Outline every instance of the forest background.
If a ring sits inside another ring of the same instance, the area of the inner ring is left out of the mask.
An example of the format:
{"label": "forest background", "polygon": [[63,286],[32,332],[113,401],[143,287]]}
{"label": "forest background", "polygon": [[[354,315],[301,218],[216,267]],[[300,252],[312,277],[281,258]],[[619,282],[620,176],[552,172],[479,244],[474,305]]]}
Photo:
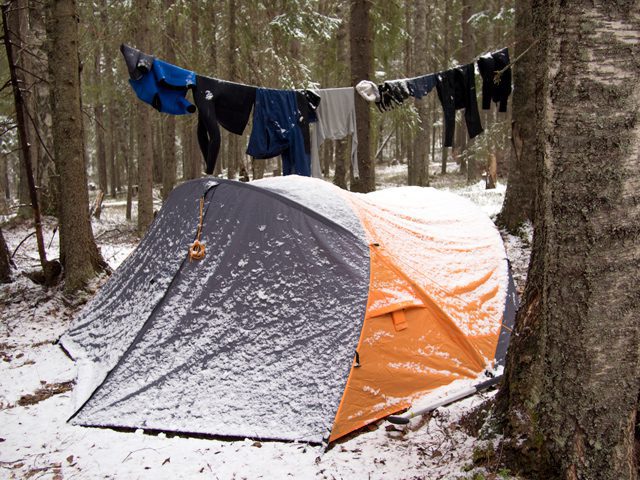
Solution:
{"label": "forest background", "polygon": [[[366,193],[376,187],[376,166],[397,162],[407,165],[406,184],[427,186],[431,181],[429,165],[440,164],[440,176],[455,161],[465,182],[475,183],[494,161],[503,177],[508,173],[508,189],[499,221],[514,232],[525,220],[533,220],[534,236],[531,264],[497,404],[513,466],[535,478],[637,478],[640,332],[637,316],[640,295],[640,205],[638,175],[640,140],[638,77],[640,73],[640,3],[635,0],[517,0],[505,3],[491,0],[397,1],[172,1],[96,2],[13,0],[3,7],[4,40],[16,58],[2,60],[2,79],[14,77],[3,85],[0,101],[0,214],[9,213],[17,220],[44,212],[60,219],[60,264],[47,259],[41,235],[38,242],[45,283],[55,279],[63,269],[65,291],[77,291],[105,264],[96,248],[90,226],[88,185],[112,197],[125,196],[129,220],[137,197],[137,234],[142,235],[153,218],[154,209],[179,181],[202,176],[202,161],[195,138],[195,115],[176,118],[160,114],[135,99],[117,48],[124,41],[168,61],[206,75],[265,87],[286,88],[350,86],[367,77],[375,82],[435,72],[472,61],[479,55],[508,45],[515,62],[513,101],[508,115],[483,112],[484,134],[469,143],[463,123],[458,123],[454,148],[441,149],[442,113],[436,94],[381,114],[357,98],[360,179],[354,179],[348,169],[348,141],[326,142],[321,155],[325,176],[339,186]],[[281,171],[278,161],[251,161],[243,155],[246,138],[224,134],[218,172],[232,178],[258,178]],[[6,248],[0,231],[0,273],[8,270]],[[34,166],[31,186],[25,165]]]}
{"label": "forest background", "polygon": [[[153,184],[160,185],[163,199],[177,182],[203,175],[203,164],[196,138],[197,115],[173,116],[162,114],[145,106],[142,115],[137,115],[138,101],[128,83],[128,74],[118,48],[126,42],[165,60],[205,75],[270,88],[322,88],[348,86],[366,77],[378,82],[430,73],[473,61],[478,55],[513,44],[514,2],[454,0],[435,3],[419,0],[404,2],[371,2],[369,13],[370,33],[358,48],[370,48],[369,74],[354,78],[350,69],[350,5],[342,0],[246,2],[239,0],[110,2],[102,0],[95,2],[79,2],[79,55],[81,68],[82,116],[85,161],[91,185],[112,197],[128,195],[128,219],[137,184],[140,158],[150,155]],[[442,110],[435,92],[420,101],[412,101],[387,113],[371,112],[360,138],[361,155],[374,165],[400,162],[408,164],[407,184],[429,185],[428,162],[440,162],[445,174],[447,161],[456,161],[472,183],[483,173],[489,152],[496,154],[499,174],[506,175],[510,116],[493,110],[483,112],[484,135],[469,143],[460,114],[454,149],[441,149]],[[18,29],[23,48],[17,51],[18,74],[25,85],[25,98],[32,122],[26,122],[43,213],[55,214],[57,198],[55,178],[58,174],[53,160],[51,109],[47,51],[46,10],[42,2],[15,0],[8,21]],[[20,161],[11,90],[6,87],[0,100],[2,123],[0,170],[0,213],[6,214],[19,198],[20,215],[30,216],[28,185]],[[280,169],[279,161],[250,160],[244,153],[248,136],[238,137],[223,130],[222,147],[215,174],[234,178],[249,176],[256,179]],[[349,172],[349,139],[325,142],[321,154],[324,176],[343,188],[370,190],[375,186],[375,167],[364,185],[358,185]],[[8,79],[7,56],[3,55],[0,73]],[[357,24],[365,19],[362,15],[353,19]]]}

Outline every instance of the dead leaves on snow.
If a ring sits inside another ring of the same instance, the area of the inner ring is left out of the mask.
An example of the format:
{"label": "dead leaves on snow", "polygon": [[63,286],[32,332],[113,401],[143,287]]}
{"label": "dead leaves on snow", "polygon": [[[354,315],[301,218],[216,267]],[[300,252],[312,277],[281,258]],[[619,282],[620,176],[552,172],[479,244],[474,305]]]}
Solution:
{"label": "dead leaves on snow", "polygon": [[20,406],[27,406],[36,404],[53,396],[67,392],[73,389],[74,381],[69,381],[67,382],[57,383],[49,384],[51,383],[46,383],[34,393],[21,396],[17,403]]}

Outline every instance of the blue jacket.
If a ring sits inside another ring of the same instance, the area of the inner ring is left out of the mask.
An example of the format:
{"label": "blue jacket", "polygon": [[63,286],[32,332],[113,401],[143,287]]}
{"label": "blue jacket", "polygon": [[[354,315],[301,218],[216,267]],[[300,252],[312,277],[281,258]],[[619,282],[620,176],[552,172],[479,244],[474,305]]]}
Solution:
{"label": "blue jacket", "polygon": [[127,45],[122,45],[121,50],[124,56],[131,77],[129,81],[139,99],[151,105],[161,112],[177,115],[194,113],[197,108],[185,99],[187,91],[195,86],[196,80],[195,73],[147,55]]}

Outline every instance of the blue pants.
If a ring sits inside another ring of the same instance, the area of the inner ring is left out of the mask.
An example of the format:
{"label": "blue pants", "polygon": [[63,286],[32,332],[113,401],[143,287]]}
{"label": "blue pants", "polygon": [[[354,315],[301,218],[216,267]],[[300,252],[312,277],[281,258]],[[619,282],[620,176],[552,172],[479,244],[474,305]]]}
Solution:
{"label": "blue pants", "polygon": [[301,127],[301,114],[296,101],[296,92],[289,90],[257,89],[253,117],[253,126],[247,150],[247,154],[255,158],[264,159],[282,155],[283,167],[283,175],[294,174],[310,176],[310,156],[305,150],[303,133]]}

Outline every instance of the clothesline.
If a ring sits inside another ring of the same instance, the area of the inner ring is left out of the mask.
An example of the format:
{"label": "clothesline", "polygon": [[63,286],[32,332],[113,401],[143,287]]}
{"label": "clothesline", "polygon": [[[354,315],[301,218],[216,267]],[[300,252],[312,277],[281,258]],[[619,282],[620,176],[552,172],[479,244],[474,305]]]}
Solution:
{"label": "clothesline", "polygon": [[[338,139],[352,135],[352,169],[354,176],[358,177],[357,152],[357,132],[355,118],[355,98],[353,87],[313,90],[288,90],[268,89],[206,77],[167,63],[126,45],[122,45],[121,49],[129,71],[131,84],[138,97],[162,112],[173,114],[188,114],[198,110],[198,122],[197,133],[199,145],[205,160],[207,174],[213,173],[221,145],[220,126],[237,135],[242,135],[253,111],[253,126],[246,153],[255,158],[271,158],[281,154],[283,161],[283,173],[321,177],[318,149],[325,138]],[[190,89],[193,93],[195,106],[190,104],[185,97]]]}
{"label": "clothesline", "polygon": [[[453,143],[455,127],[455,110],[464,109],[465,120],[469,137],[473,138],[483,132],[477,102],[475,83],[475,63],[479,64],[478,69],[483,80],[482,89],[482,109],[489,110],[492,101],[499,104],[499,112],[506,112],[508,98],[511,92],[511,73],[508,49],[504,48],[497,51],[481,55],[473,62],[446,70],[410,78],[387,80],[379,85],[365,79],[354,87],[365,100],[376,103],[379,111],[383,112],[401,104],[410,97],[420,99],[428,94],[435,88],[442,106],[445,120],[443,146],[450,147]],[[504,82],[495,82],[497,71],[506,78]]]}
{"label": "clothesline", "polygon": [[[138,98],[162,112],[177,115],[198,112],[198,142],[205,161],[207,174],[213,173],[221,145],[220,125],[231,133],[242,135],[253,111],[253,125],[246,153],[255,158],[271,158],[281,154],[283,162],[283,173],[321,177],[318,149],[325,139],[339,139],[352,135],[351,163],[354,176],[358,176],[355,90],[367,101],[375,101],[382,112],[412,96],[418,100],[436,88],[445,115],[444,146],[451,146],[455,125],[455,111],[464,108],[468,132],[471,138],[482,132],[475,90],[475,67],[472,63],[440,72],[404,79],[389,80],[377,85],[365,79],[355,87],[297,90],[270,89],[207,77],[171,64],[123,44],[121,48],[130,76],[130,83]],[[491,101],[500,103],[500,111],[506,111],[507,99],[511,91],[511,76],[508,49],[504,49],[480,56],[477,61],[483,80],[483,109],[489,109]],[[493,75],[498,72],[509,81],[495,83]],[[195,106],[185,98],[189,90],[193,93]]]}

